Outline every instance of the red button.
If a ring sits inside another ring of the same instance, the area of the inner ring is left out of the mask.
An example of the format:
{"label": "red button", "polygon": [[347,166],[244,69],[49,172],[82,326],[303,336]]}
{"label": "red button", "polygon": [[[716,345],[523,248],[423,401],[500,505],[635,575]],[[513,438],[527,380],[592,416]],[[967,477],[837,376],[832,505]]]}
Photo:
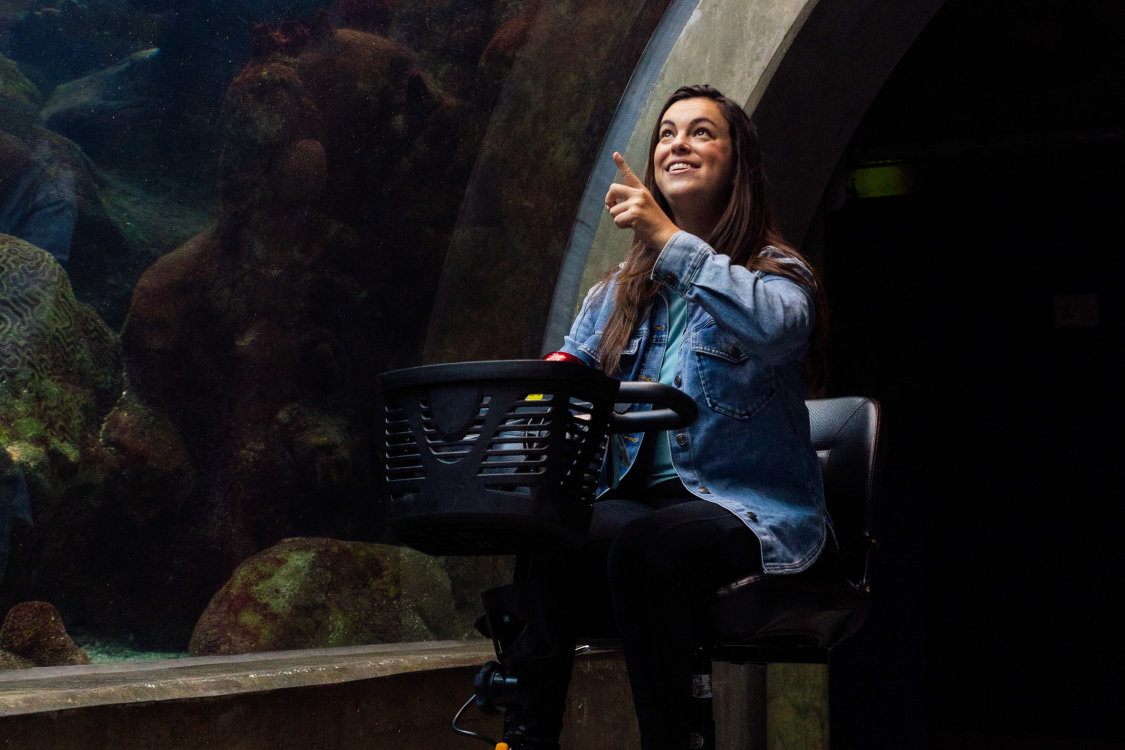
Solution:
{"label": "red button", "polygon": [[561,351],[555,351],[542,358],[547,361],[570,362],[581,362],[582,360],[577,356]]}

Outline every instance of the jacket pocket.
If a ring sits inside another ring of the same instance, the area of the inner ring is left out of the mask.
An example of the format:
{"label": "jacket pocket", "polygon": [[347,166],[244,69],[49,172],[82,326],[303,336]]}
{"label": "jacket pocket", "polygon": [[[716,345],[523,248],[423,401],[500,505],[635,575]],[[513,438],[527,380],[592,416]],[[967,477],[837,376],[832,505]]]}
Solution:
{"label": "jacket pocket", "polygon": [[739,419],[749,419],[769,403],[776,394],[773,369],[751,358],[743,349],[736,339],[717,327],[710,327],[694,333],[691,340],[692,355],[708,406],[714,411]]}
{"label": "jacket pocket", "polygon": [[[640,346],[643,335],[634,335],[622,350],[621,359],[622,370],[627,371],[632,364]],[[590,356],[596,361],[600,362],[599,352],[603,331],[597,331],[579,344],[579,349]]]}

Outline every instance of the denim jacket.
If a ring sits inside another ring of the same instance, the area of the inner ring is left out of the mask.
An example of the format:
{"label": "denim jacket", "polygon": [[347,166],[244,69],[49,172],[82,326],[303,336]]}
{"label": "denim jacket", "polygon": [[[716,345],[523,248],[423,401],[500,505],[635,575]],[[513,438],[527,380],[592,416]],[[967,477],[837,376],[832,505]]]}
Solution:
{"label": "denim jacket", "polygon": [[[809,416],[804,401],[803,362],[814,320],[814,301],[808,290],[787,278],[735,266],[696,236],[680,231],[664,246],[651,275],[660,285],[659,292],[625,348],[617,376],[623,380],[655,381],[659,373],[665,349],[669,294],[679,294],[689,302],[688,321],[681,349],[676,385],[698,402],[699,416],[693,425],[669,433],[673,464],[683,483],[695,495],[730,510],[755,533],[761,544],[765,573],[796,573],[812,565],[823,547],[831,524],[826,512],[818,460],[810,440]],[[597,367],[599,342],[613,306],[615,282],[594,287],[587,296],[562,349]],[[599,497],[616,484],[636,459],[643,433],[612,436],[610,446],[614,459],[604,465],[598,491]],[[608,465],[617,466],[617,477],[606,476]],[[642,404],[617,408],[650,409]]]}

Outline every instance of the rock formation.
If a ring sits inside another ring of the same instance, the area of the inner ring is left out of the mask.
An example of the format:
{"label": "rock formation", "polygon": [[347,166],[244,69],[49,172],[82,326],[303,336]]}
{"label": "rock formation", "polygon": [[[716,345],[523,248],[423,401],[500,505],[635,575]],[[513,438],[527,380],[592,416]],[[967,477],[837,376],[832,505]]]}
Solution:
{"label": "rock formation", "polygon": [[0,627],[0,669],[23,668],[39,666],[60,666],[89,664],[90,660],[87,654],[75,644],[68,634],[57,610],[51,603],[40,601],[29,601],[17,605],[9,611]]}
{"label": "rock formation", "polygon": [[287,539],[244,561],[211,601],[194,629],[189,648],[191,655],[226,654],[409,641],[461,638],[470,632],[471,623],[455,615],[449,579],[436,559],[402,547],[319,538]]}

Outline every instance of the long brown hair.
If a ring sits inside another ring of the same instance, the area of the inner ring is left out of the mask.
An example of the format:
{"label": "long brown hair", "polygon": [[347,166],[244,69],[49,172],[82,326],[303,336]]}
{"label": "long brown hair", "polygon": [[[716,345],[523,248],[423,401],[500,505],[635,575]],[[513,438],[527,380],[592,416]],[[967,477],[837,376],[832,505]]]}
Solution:
{"label": "long brown hair", "polygon": [[[675,220],[666,199],[656,185],[653,156],[659,141],[660,124],[666,111],[676,102],[691,98],[709,98],[718,104],[728,124],[732,142],[733,178],[728,202],[710,237],[702,237],[719,253],[729,256],[732,264],[785,277],[811,290],[815,301],[815,321],[806,362],[806,377],[810,388],[818,387],[823,378],[823,345],[827,330],[827,306],[822,285],[813,268],[800,253],[786,244],[767,199],[759,142],[755,125],[740,106],[709,85],[695,85],[678,88],[664,104],[651,137],[643,182],[665,212]],[[622,268],[614,268],[603,281],[616,280],[615,304],[599,344],[600,367],[608,374],[614,375],[620,365],[621,354],[637,324],[660,287],[650,276],[659,252],[634,237]],[[766,247],[776,248],[776,252],[762,254]],[[804,267],[812,278],[797,270]],[[784,261],[789,258],[796,259],[799,264]]]}

